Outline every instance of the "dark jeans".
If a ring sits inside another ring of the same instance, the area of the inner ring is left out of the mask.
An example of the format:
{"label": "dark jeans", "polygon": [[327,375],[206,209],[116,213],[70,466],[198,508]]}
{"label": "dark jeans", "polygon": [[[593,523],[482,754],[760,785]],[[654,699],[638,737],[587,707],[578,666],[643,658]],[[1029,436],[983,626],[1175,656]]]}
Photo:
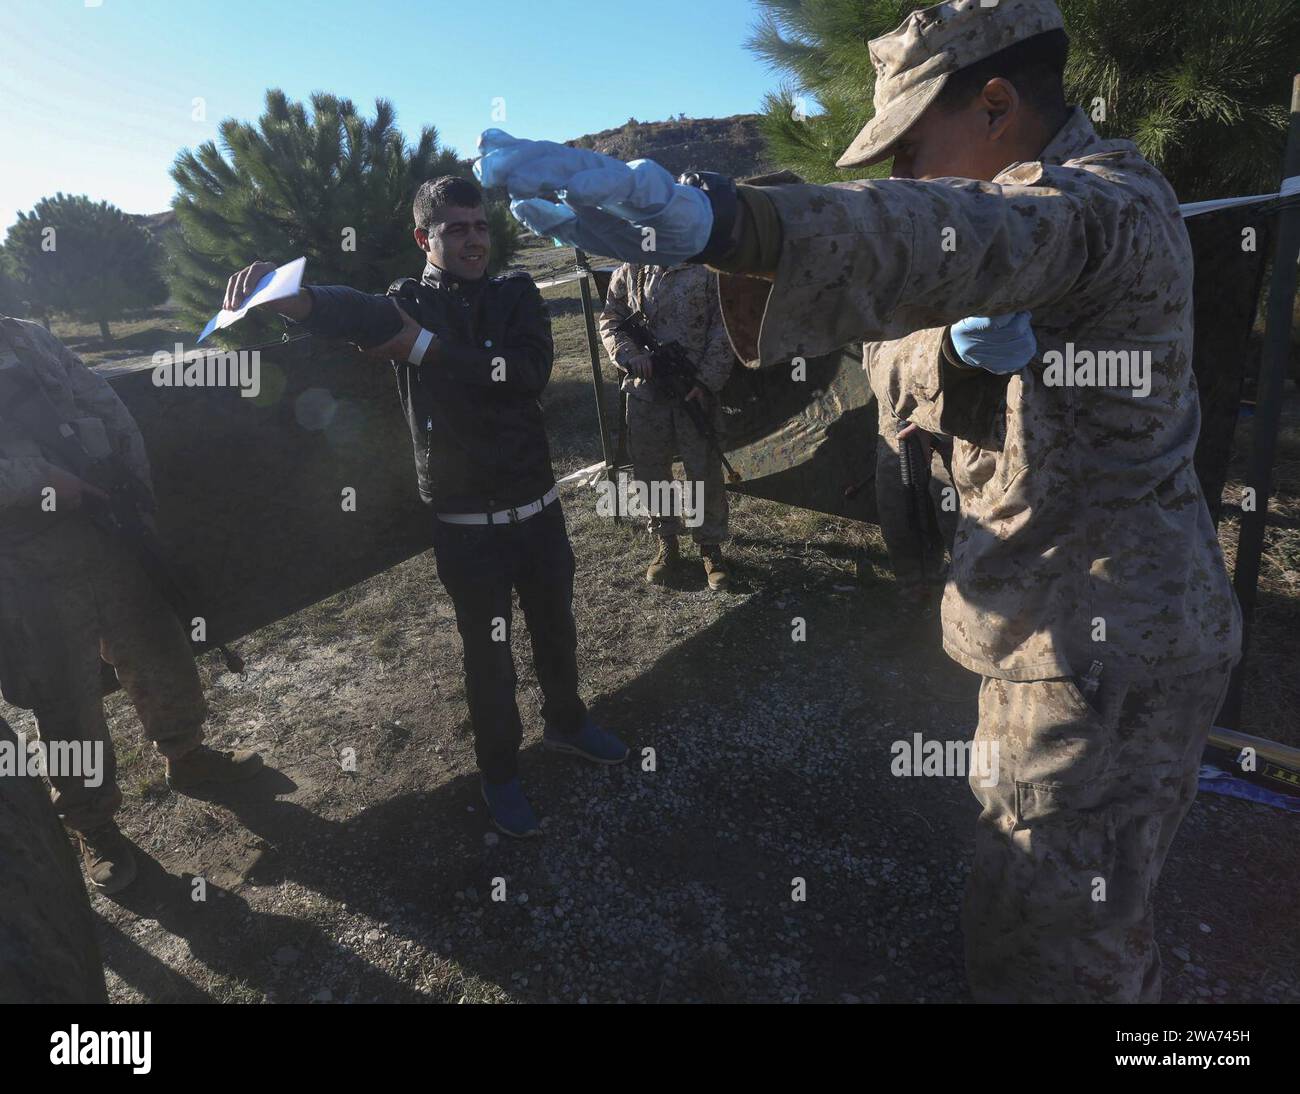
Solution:
{"label": "dark jeans", "polygon": [[577,733],[587,713],[577,689],[576,628],[571,606],[575,564],[559,500],[528,520],[510,525],[451,525],[434,517],[434,551],[439,576],[453,602],[463,643],[467,698],[479,768],[489,782],[503,782],[515,777],[522,730],[515,694],[517,680],[511,649],[512,589],[516,589],[531,641],[536,675],[544,697],[542,716],[553,732]]}

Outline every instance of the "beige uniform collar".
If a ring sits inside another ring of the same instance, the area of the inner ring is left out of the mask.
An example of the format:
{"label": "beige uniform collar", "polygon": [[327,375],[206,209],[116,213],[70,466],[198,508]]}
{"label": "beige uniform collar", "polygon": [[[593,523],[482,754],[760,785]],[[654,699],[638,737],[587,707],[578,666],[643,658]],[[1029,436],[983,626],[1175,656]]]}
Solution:
{"label": "beige uniform collar", "polygon": [[1002,185],[1035,185],[1040,180],[1044,166],[1059,166],[1101,149],[1102,142],[1088,118],[1080,108],[1074,107],[1066,120],[1035,161],[1014,163],[1003,169],[992,181]]}
{"label": "beige uniform collar", "polygon": [[1065,123],[1044,149],[1039,158],[1042,163],[1049,165],[1060,165],[1068,161],[1079,158],[1101,142],[1091,122],[1081,108],[1075,106],[1071,111]]}

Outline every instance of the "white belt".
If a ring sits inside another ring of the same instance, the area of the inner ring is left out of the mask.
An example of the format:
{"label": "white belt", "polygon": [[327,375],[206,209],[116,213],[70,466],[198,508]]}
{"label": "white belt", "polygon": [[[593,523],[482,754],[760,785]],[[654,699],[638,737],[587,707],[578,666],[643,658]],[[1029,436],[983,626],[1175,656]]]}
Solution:
{"label": "white belt", "polygon": [[558,498],[558,486],[552,486],[548,492],[539,499],[525,505],[487,513],[436,513],[437,518],[446,523],[460,525],[481,525],[517,523],[529,519]]}

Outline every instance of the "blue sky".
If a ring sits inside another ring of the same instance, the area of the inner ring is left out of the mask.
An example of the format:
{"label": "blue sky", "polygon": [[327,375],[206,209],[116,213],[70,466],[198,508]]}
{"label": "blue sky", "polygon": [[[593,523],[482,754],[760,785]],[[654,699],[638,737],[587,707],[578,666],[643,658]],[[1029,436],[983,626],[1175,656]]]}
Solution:
{"label": "blue sky", "polygon": [[[752,0],[457,0],[0,0],[0,232],[38,200],[59,190],[109,201],[135,214],[168,208],[174,189],[168,171],[178,151],[214,138],[221,119],[259,117],[267,87],[280,87],[295,100],[321,89],[350,98],[368,115],[377,96],[390,99],[408,136],[433,123],[444,143],[468,155],[480,130],[492,125],[493,99],[504,98],[507,130],[519,136],[561,140],[621,124],[631,117],[656,121],[681,112],[694,118],[757,111],[764,93],[782,81],[743,45],[759,14]],[[203,98],[207,120],[192,120],[195,98]]]}

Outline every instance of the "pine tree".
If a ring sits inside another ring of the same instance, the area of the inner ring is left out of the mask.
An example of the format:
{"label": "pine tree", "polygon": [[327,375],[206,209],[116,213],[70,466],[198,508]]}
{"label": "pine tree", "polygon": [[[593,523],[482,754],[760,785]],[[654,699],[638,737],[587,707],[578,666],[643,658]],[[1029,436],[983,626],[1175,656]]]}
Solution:
{"label": "pine tree", "polygon": [[165,303],[169,292],[161,274],[161,252],[149,233],[133,218],[106,202],[95,203],[85,196],[66,196],[60,193],[39,201],[31,213],[20,213],[6,236],[4,251],[7,272],[17,284],[14,294],[26,299],[33,315],[46,319],[54,313],[98,323],[104,343],[112,341],[109,322],[134,309]]}
{"label": "pine tree", "polygon": [[[1104,104],[1105,117],[1093,119],[1101,136],[1130,139],[1167,175],[1183,202],[1276,189],[1287,124],[1290,81],[1300,49],[1300,2],[1285,0],[1058,0],[1072,44],[1066,79],[1068,98],[1094,116],[1097,100]],[[764,10],[748,46],[789,78],[787,85],[764,101],[764,131],[775,160],[812,181],[825,182],[863,176],[862,170],[841,171],[833,165],[871,115],[875,75],[865,42],[893,29],[913,10],[930,5],[919,0],[757,0]],[[878,177],[888,172],[888,162],[866,173]]]}
{"label": "pine tree", "polygon": [[[319,92],[311,97],[311,111],[274,89],[267,91],[265,112],[255,125],[228,118],[220,127],[224,155],[212,141],[181,153],[171,173],[180,190],[173,204],[179,224],[169,243],[169,275],[174,296],[186,321],[198,330],[218,307],[230,274],[254,260],[285,261],[306,254],[308,279],[317,283],[346,284],[368,292],[382,292],[397,278],[419,272],[419,255],[413,240],[412,198],[422,181],[442,175],[470,173],[451,150],[440,148],[436,128],[426,125],[412,147],[396,127],[393,106],[378,99],[373,119],[361,118],[351,101]],[[519,246],[513,219],[489,206],[493,272],[505,265]],[[232,338],[244,343],[280,330],[277,321],[253,315]]]}
{"label": "pine tree", "polygon": [[3,248],[0,248],[0,315],[23,318],[28,314],[27,296],[20,282],[10,274],[8,264]]}

